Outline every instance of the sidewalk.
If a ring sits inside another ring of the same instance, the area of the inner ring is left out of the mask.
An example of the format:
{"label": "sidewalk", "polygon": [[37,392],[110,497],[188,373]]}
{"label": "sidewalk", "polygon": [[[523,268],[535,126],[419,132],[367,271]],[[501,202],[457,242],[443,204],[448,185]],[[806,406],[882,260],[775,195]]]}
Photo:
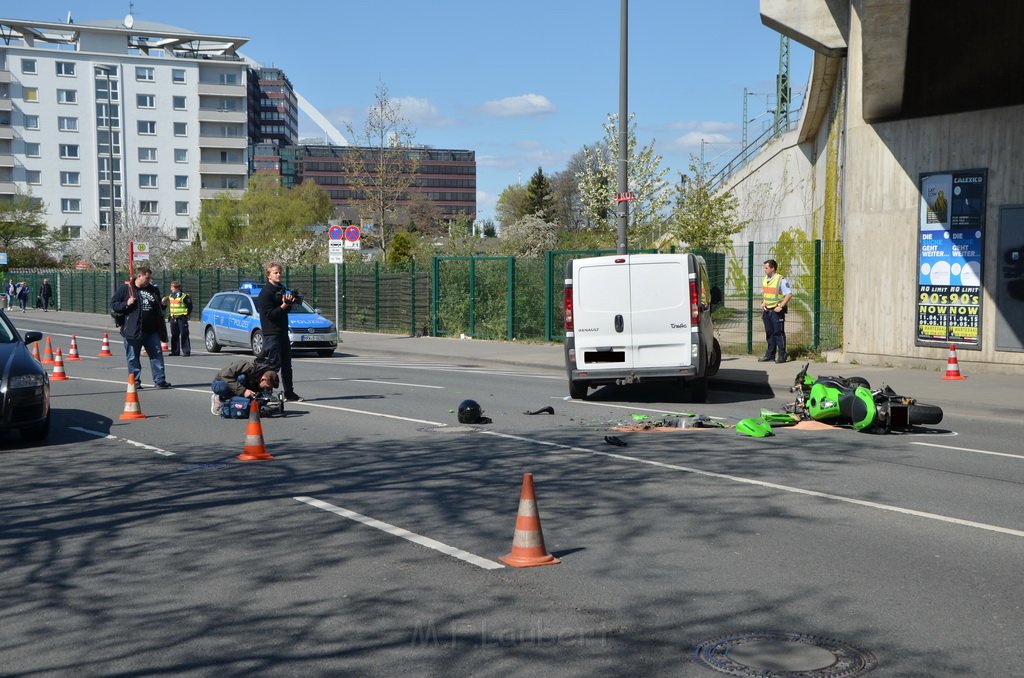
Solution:
{"label": "sidewalk", "polygon": [[[960,361],[960,372],[966,379],[962,381],[942,380],[946,369],[918,369],[830,363],[813,363],[810,368],[811,375],[862,376],[874,386],[889,385],[897,392],[939,406],[948,411],[957,408],[1003,416],[1020,417],[1024,412],[1021,396],[1024,380],[1020,376],[994,373],[972,373],[969,366]],[[561,344],[439,338],[355,332],[343,332],[336,356],[377,354],[392,355],[424,360],[441,360],[456,364],[493,365],[512,365],[564,373],[564,352]],[[796,375],[803,366],[802,360],[782,364],[757,362],[755,355],[725,355],[719,373],[709,381],[711,391],[772,392],[777,399],[788,399]],[[69,323],[80,329],[86,328],[109,333],[113,342],[121,339],[108,315],[67,312],[33,311],[23,314],[17,311],[9,316],[19,330],[36,329],[44,332],[57,331],[52,324]],[[203,352],[201,328],[196,320],[190,324],[194,350]]]}

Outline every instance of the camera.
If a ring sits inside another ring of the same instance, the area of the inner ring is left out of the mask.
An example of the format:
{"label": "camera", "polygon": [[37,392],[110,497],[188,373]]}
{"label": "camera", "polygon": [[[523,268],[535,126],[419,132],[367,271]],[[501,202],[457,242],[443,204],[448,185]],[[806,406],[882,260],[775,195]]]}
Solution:
{"label": "camera", "polygon": [[292,295],[293,299],[293,304],[301,304],[304,300],[304,296],[300,290],[292,289],[285,289],[280,293],[282,300],[285,295]]}
{"label": "camera", "polygon": [[284,405],[285,401],[282,394],[276,393],[271,389],[268,389],[257,392],[253,399],[257,402],[259,407],[261,416],[276,416],[284,414]]}

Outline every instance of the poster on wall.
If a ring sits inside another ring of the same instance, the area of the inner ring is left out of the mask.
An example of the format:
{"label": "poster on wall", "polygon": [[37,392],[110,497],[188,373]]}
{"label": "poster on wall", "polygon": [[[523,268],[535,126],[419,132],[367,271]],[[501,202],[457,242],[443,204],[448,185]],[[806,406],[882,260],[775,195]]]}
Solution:
{"label": "poster on wall", "polygon": [[917,323],[916,345],[935,346],[953,344],[967,348],[981,348],[982,255],[984,248],[985,204],[987,169],[920,174],[921,195],[918,246]]}

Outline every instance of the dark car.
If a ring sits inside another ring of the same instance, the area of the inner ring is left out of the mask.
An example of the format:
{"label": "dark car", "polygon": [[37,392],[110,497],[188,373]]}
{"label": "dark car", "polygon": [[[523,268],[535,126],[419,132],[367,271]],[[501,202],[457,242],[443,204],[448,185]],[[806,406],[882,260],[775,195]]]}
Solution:
{"label": "dark car", "polygon": [[42,441],[48,436],[50,425],[50,389],[49,378],[45,370],[32,356],[26,345],[43,339],[39,331],[27,331],[23,339],[4,312],[0,311],[0,430],[19,429],[22,438],[27,441]]}

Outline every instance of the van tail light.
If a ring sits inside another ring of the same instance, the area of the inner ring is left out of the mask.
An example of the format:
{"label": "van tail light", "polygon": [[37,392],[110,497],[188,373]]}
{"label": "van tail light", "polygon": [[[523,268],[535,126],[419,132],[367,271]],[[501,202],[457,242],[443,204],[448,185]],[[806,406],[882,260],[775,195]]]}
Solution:
{"label": "van tail light", "polygon": [[699,306],[698,289],[696,280],[690,280],[689,283],[691,320],[691,327],[696,327],[699,323]]}
{"label": "van tail light", "polygon": [[572,288],[568,286],[564,288],[564,329],[567,331],[574,331]]}

